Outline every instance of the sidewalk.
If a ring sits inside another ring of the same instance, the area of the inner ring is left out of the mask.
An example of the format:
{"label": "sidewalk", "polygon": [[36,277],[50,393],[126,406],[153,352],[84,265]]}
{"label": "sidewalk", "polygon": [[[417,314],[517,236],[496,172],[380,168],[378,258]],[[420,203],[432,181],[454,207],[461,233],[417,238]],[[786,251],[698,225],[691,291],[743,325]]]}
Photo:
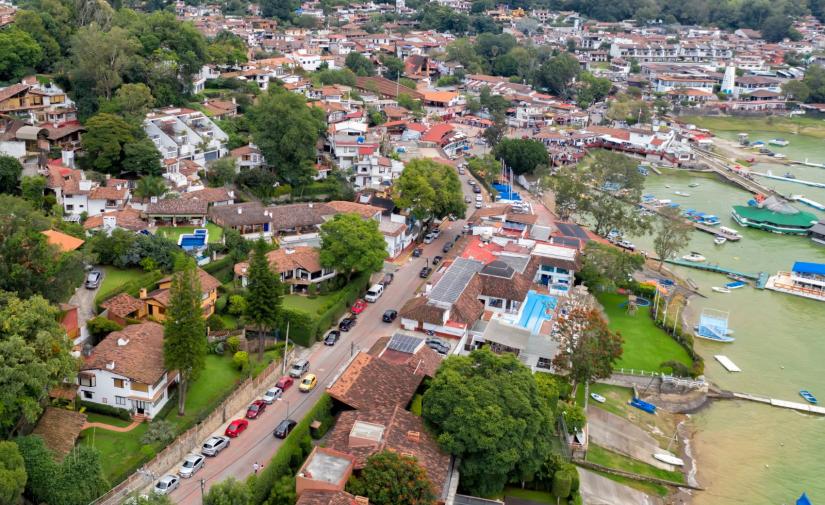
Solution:
{"label": "sidewalk", "polygon": [[109,424],[94,422],[88,423],[90,422],[85,423],[82,429],[84,430],[90,428],[98,428],[110,431],[119,432],[127,432],[131,431],[141,424],[143,421],[135,420],[128,426],[124,427],[114,426]]}

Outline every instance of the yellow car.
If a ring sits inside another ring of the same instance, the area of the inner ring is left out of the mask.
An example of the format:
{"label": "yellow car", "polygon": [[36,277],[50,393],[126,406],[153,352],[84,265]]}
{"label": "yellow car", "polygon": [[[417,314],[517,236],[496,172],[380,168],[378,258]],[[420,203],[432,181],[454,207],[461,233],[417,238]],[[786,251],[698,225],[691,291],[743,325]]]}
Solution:
{"label": "yellow car", "polygon": [[299,386],[299,390],[302,392],[309,392],[315,388],[317,384],[317,379],[316,375],[312,374],[307,374],[302,380]]}

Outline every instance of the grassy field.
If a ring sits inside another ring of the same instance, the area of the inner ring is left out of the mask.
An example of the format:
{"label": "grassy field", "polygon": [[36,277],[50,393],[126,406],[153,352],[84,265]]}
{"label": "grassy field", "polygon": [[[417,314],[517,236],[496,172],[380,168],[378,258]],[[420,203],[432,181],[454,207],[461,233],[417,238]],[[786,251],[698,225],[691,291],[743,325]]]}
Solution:
{"label": "grassy field", "polygon": [[694,124],[702,128],[719,131],[734,131],[738,132],[759,131],[774,131],[793,134],[807,135],[825,140],[825,122],[820,119],[805,117],[796,117],[792,118],[782,117],[750,117],[686,116],[681,118],[682,122]]}
{"label": "grassy field", "polygon": [[587,452],[586,460],[592,463],[615,469],[633,473],[644,476],[651,477],[678,483],[684,483],[685,479],[684,475],[680,472],[664,470],[615,452],[614,452],[591,443]]}
{"label": "grassy field", "polygon": [[509,497],[518,498],[531,501],[536,503],[547,504],[551,504],[555,505],[557,502],[556,498],[549,492],[523,489],[515,487],[509,487],[504,490],[503,497]]}
{"label": "grassy field", "polygon": [[628,409],[627,405],[632,397],[632,389],[624,387],[595,383],[590,385],[590,391],[600,394],[606,399],[605,403],[591,401],[587,404],[591,407],[597,407],[624,418]]}
{"label": "grassy field", "polygon": [[96,422],[99,423],[107,424],[119,427],[125,427],[130,425],[132,421],[127,421],[119,418],[108,416],[91,412],[84,412],[87,418],[87,422],[92,423]]}
{"label": "grassy field", "polygon": [[294,294],[283,296],[283,307],[302,310],[311,314],[317,314],[317,311],[323,307],[327,300],[333,295],[319,295],[314,298],[310,298],[306,296]]}
{"label": "grassy field", "polygon": [[618,306],[626,300],[626,296],[609,293],[598,293],[597,298],[602,305],[609,321],[609,329],[620,332],[624,339],[623,354],[614,367],[650,371],[661,371],[660,363],[670,360],[676,360],[690,367],[692,362],[686,350],[662,330],[655,325],[649,314],[651,307],[639,307],[635,315],[629,315],[624,308]]}
{"label": "grassy field", "polygon": [[111,266],[105,266],[103,269],[104,274],[99,291],[99,293],[104,293],[115,287],[134,280],[138,278],[146,272],[136,268],[122,269]]}
{"label": "grassy field", "polygon": [[[91,445],[100,451],[102,466],[106,477],[112,486],[125,478],[128,473],[143,461],[144,455],[141,451],[140,437],[148,430],[148,423],[143,423],[127,433],[115,432],[102,429],[90,428],[81,432],[78,443]],[[97,422],[104,422],[108,424],[115,424],[123,421],[119,419],[96,415]]]}
{"label": "grassy field", "polygon": [[[173,227],[162,227],[158,228],[157,233],[177,243],[179,235],[186,233],[191,234],[196,227],[188,226],[181,226]],[[208,223],[206,227],[208,231],[208,243],[218,243],[222,240],[223,234],[223,229],[220,227],[212,223]]]}
{"label": "grassy field", "polygon": [[231,356],[219,356],[210,354],[206,356],[206,366],[198,378],[191,384],[187,393],[185,415],[178,417],[177,408],[171,408],[165,418],[176,425],[180,431],[193,424],[204,413],[212,410],[235,386],[241,378],[241,372],[234,367]]}
{"label": "grassy field", "polygon": [[667,486],[652,483],[644,482],[604,472],[595,471],[595,473],[599,475],[619,483],[646,493],[655,496],[665,497],[669,494],[669,490]]}

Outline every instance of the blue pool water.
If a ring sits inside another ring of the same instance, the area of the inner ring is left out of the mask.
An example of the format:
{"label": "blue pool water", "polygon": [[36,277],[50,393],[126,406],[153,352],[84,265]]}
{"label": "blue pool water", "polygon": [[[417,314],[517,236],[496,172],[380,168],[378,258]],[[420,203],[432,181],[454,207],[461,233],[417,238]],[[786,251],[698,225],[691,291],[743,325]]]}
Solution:
{"label": "blue pool water", "polygon": [[501,184],[492,184],[493,187],[499,194],[500,199],[516,201],[520,201],[521,199],[520,195],[516,192],[511,190],[507,185]]}
{"label": "blue pool water", "polygon": [[525,304],[522,310],[518,325],[530,330],[534,334],[538,334],[543,322],[551,319],[553,311],[557,304],[557,298],[549,295],[541,294],[531,290],[528,294]]}
{"label": "blue pool water", "polygon": [[179,238],[178,245],[185,250],[201,249],[205,248],[208,240],[208,230],[204,229],[196,229],[193,234],[182,234]]}

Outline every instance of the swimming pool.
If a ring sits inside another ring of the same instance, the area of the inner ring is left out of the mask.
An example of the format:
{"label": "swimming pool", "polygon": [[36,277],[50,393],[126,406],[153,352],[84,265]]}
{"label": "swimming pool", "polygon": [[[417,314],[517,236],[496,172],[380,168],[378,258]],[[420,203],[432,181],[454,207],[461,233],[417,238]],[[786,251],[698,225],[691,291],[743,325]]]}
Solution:
{"label": "swimming pool", "polygon": [[532,290],[528,292],[527,298],[521,311],[521,316],[517,324],[531,331],[532,334],[538,334],[544,321],[550,320],[558,302],[557,298],[549,295],[538,293]]}
{"label": "swimming pool", "polygon": [[503,184],[498,184],[492,184],[492,186],[499,194],[499,198],[503,200],[520,201],[521,199],[520,194],[514,191],[511,191],[511,187],[507,185]]}
{"label": "swimming pool", "polygon": [[208,229],[197,229],[191,234],[180,234],[178,241],[178,245],[183,249],[187,251],[197,249],[201,249],[205,248],[208,241]]}

